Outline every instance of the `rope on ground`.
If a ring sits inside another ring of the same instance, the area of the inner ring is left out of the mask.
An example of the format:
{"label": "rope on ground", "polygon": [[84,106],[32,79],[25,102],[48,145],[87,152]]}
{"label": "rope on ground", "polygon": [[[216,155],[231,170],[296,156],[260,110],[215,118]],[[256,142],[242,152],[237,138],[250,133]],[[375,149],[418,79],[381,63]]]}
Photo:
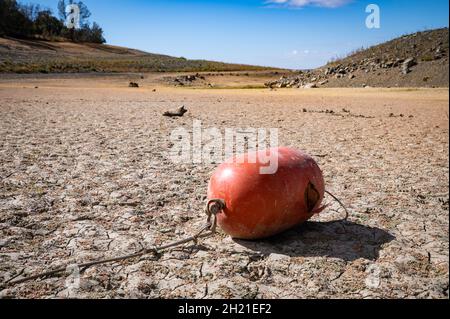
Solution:
{"label": "rope on ground", "polygon": [[0,286],[0,290],[16,285],[35,280],[49,277],[66,272],[69,267],[77,266],[81,269],[85,270],[88,268],[99,265],[123,261],[140,257],[150,254],[157,254],[168,249],[178,247],[191,242],[197,244],[199,239],[203,239],[211,237],[216,234],[217,222],[217,214],[225,208],[225,204],[223,200],[213,199],[208,202],[205,209],[208,219],[206,225],[199,230],[196,234],[187,238],[161,246],[142,250],[139,252],[123,256],[92,261],[80,264],[72,264],[53,270],[37,274],[32,276],[19,279],[14,279],[21,275],[20,274],[13,277]]}

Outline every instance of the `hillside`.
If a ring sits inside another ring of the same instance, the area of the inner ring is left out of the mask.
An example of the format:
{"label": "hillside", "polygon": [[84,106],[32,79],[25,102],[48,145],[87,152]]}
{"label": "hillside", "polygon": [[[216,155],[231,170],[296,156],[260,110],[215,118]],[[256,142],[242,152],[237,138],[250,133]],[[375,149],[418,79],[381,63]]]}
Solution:
{"label": "hillside", "polygon": [[245,65],[231,64],[201,60],[190,60],[163,55],[153,54],[145,52],[121,47],[99,44],[84,44],[68,42],[55,42],[32,40],[22,40],[10,38],[0,38],[0,73],[64,73],[87,72],[142,72],[197,71],[241,71],[264,70],[269,68]]}
{"label": "hillside", "polygon": [[449,28],[444,28],[407,35],[367,49],[360,50],[343,59],[331,62],[323,67],[313,70],[299,72],[267,83],[268,87],[302,87],[306,88],[325,87],[449,87]]}

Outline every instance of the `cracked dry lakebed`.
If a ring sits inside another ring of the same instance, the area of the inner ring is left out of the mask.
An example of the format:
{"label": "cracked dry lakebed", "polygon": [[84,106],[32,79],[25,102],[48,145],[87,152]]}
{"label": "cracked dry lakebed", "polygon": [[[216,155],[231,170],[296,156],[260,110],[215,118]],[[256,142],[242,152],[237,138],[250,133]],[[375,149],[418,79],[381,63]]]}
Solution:
{"label": "cracked dry lakebed", "polygon": [[[81,269],[79,276],[63,274],[4,288],[0,293],[1,298],[448,298],[449,280],[449,152],[448,89],[327,89],[305,90],[231,89],[227,90],[156,87],[128,88],[125,79],[75,77],[71,79],[0,79],[0,283],[75,263],[136,252],[143,248],[164,244],[191,235],[205,223],[204,206],[208,181],[217,164],[174,164],[167,155],[172,143],[171,132],[179,126],[192,133],[194,120],[199,120],[205,128],[279,128],[279,144],[304,150],[315,158],[324,172],[327,188],[341,199],[351,212],[349,220],[342,223],[340,206],[327,196],[328,208],[309,222],[273,238],[260,241],[234,241],[221,232],[211,238],[169,250],[156,256],[152,254],[130,260]],[[183,106],[189,111],[182,117],[170,118],[161,115],[166,111]]]}

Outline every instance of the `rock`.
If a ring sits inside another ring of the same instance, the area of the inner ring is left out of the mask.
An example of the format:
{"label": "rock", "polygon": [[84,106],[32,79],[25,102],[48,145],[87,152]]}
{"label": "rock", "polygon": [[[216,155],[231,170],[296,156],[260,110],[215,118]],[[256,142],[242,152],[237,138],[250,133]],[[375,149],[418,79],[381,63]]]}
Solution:
{"label": "rock", "polygon": [[332,68],[334,67],[330,68],[327,68],[325,71],[325,75],[334,75],[332,74],[336,73],[336,68]]}
{"label": "rock", "polygon": [[402,64],[402,73],[406,75],[407,74],[411,72],[410,68],[413,66],[415,66],[417,64],[414,58],[407,58]]}
{"label": "rock", "polygon": [[350,74],[349,77],[350,80],[355,78],[356,76],[354,74]]}
{"label": "rock", "polygon": [[403,63],[403,65],[407,67],[411,67],[415,65],[416,65],[415,58],[410,58],[406,59]]}
{"label": "rock", "polygon": [[134,82],[130,82],[129,85],[130,88],[139,88],[139,84]]}
{"label": "rock", "polygon": [[322,86],[328,83],[328,80],[325,80],[318,83],[318,84]]}
{"label": "rock", "polygon": [[305,89],[310,89],[317,88],[317,84],[315,83],[310,83],[306,84],[302,87]]}

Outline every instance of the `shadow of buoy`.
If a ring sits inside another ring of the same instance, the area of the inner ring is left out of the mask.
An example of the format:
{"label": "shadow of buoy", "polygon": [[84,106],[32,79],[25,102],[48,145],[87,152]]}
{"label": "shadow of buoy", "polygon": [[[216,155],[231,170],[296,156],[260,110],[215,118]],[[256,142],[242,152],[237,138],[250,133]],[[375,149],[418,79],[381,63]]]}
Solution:
{"label": "shadow of buoy", "polygon": [[233,240],[238,244],[251,250],[267,256],[274,253],[286,255],[292,257],[328,257],[341,259],[345,261],[353,261],[362,258],[373,261],[378,259],[382,246],[394,240],[396,238],[389,233],[379,228],[366,226],[347,221],[343,222],[338,221],[321,223],[317,222],[309,222],[274,237],[260,241],[255,241]]}

